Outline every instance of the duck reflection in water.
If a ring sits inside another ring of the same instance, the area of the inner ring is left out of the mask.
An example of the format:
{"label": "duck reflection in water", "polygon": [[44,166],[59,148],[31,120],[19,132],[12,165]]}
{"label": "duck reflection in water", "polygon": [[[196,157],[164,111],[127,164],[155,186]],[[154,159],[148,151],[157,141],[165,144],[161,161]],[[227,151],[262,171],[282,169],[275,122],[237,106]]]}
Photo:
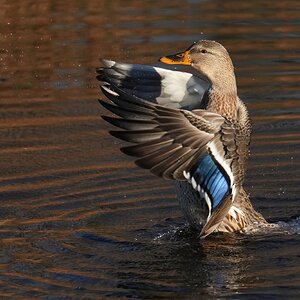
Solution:
{"label": "duck reflection in water", "polygon": [[[241,291],[241,287],[248,286],[257,281],[248,271],[256,260],[250,251],[245,251],[246,247],[245,241],[249,241],[249,236],[245,237],[241,235],[233,235],[226,233],[218,233],[213,235],[208,239],[203,239],[200,244],[197,238],[199,232],[187,229],[175,232],[164,235],[164,237],[146,244],[138,244],[131,256],[120,255],[117,263],[120,268],[120,274],[117,288],[134,290],[135,296],[139,298],[149,297],[158,298],[167,294],[169,299],[177,298],[181,295],[186,295],[182,298],[195,299],[201,299],[207,296],[232,294],[232,292]],[[130,272],[121,271],[128,270],[130,267]]]}

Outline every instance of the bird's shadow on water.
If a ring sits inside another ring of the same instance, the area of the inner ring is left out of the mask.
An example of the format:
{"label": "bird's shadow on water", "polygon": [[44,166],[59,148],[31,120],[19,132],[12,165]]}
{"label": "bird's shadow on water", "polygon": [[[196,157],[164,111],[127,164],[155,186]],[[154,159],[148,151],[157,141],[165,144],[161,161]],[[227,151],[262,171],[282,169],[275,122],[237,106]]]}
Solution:
{"label": "bird's shadow on water", "polygon": [[[186,226],[181,225],[176,228],[175,224],[173,228],[164,230],[160,229],[157,235],[151,241],[153,248],[148,254],[147,260],[149,263],[145,269],[150,270],[152,274],[156,274],[156,279],[162,282],[172,282],[172,278],[181,278],[181,280],[177,285],[177,293],[204,295],[232,295],[232,291],[238,288],[242,282],[246,271],[253,258],[250,254],[245,251],[244,236],[236,234],[215,234],[203,240],[199,240],[199,233]],[[166,223],[170,224],[169,219]],[[158,225],[156,229],[162,225]]]}
{"label": "bird's shadow on water", "polygon": [[[152,270],[153,274],[158,274],[163,271],[165,275],[159,279],[163,280],[167,278],[171,280],[170,275],[175,273],[177,278],[181,278],[182,282],[177,285],[178,292],[189,293],[192,295],[205,295],[232,296],[239,291],[253,288],[260,281],[257,271],[270,261],[270,257],[276,257],[280,251],[281,246],[285,243],[288,244],[298,243],[300,230],[300,216],[286,222],[282,221],[277,222],[278,226],[275,229],[248,234],[233,233],[221,233],[213,234],[204,239],[199,239],[199,233],[185,225],[174,222],[171,227],[172,219],[166,220],[164,225],[160,224],[152,227],[150,231],[154,230],[157,234],[152,238],[153,252],[148,252],[149,265],[147,269]],[[158,264],[153,263],[151,255],[159,257]],[[180,291],[180,286],[184,287],[184,290]],[[164,265],[163,270],[159,266]]]}

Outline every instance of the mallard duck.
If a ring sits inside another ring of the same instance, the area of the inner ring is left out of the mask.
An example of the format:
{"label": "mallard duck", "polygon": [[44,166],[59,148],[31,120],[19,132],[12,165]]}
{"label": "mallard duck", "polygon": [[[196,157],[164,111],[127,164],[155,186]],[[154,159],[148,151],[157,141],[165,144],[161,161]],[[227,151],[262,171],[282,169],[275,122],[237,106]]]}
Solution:
{"label": "mallard duck", "polygon": [[151,66],[120,63],[103,59],[104,67],[97,69],[97,79],[101,81],[100,85],[104,95],[114,103],[99,100],[103,107],[120,117],[103,116],[104,120],[124,130],[110,132],[113,136],[134,144],[121,149],[125,154],[137,157],[136,164],[165,179],[174,179],[175,188],[183,214],[191,226],[198,229],[202,238],[214,232],[229,232],[242,231],[252,226],[268,224],[263,216],[254,209],[243,185],[248,156],[251,128],[247,108],[238,96],[233,64],[227,50],[217,41],[201,40],[182,52],[160,58],[160,62],[168,64],[179,64],[188,65],[198,71],[198,75]]}

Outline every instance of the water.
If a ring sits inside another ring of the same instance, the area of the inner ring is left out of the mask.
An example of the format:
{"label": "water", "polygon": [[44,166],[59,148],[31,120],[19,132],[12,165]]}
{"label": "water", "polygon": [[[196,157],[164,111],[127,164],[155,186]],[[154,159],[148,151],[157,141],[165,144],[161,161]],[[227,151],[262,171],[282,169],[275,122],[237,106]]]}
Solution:
{"label": "water", "polygon": [[[19,3],[15,1],[2,1],[0,16],[0,139],[0,188],[1,192],[0,229],[0,298],[94,299],[107,298],[169,299],[230,298],[300,298],[300,261],[299,136],[300,99],[299,86],[300,73],[299,60],[299,1],[191,1],[177,0],[170,2],[146,1],[67,1],[44,1],[34,2],[26,0]],[[281,229],[255,235],[227,234],[213,235],[202,241],[185,225],[171,185],[136,167],[132,159],[121,154],[118,149],[123,144],[106,133],[111,128],[100,119],[100,114],[107,113],[98,105],[97,98],[101,97],[95,77],[95,68],[100,65],[99,57],[135,63],[156,64],[160,56],[185,49],[192,42],[202,38],[217,40],[224,44],[229,51],[235,64],[240,97],[247,103],[253,122],[252,146],[246,185],[256,207],[270,221],[279,224]]]}

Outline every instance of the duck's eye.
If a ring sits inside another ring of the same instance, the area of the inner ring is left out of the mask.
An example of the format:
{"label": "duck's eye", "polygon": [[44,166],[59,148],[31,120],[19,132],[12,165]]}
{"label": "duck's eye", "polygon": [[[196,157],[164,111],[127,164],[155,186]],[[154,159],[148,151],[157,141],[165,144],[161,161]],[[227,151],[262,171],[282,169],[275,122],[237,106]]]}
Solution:
{"label": "duck's eye", "polygon": [[206,49],[201,49],[201,51],[200,52],[204,54],[208,52],[207,51]]}

